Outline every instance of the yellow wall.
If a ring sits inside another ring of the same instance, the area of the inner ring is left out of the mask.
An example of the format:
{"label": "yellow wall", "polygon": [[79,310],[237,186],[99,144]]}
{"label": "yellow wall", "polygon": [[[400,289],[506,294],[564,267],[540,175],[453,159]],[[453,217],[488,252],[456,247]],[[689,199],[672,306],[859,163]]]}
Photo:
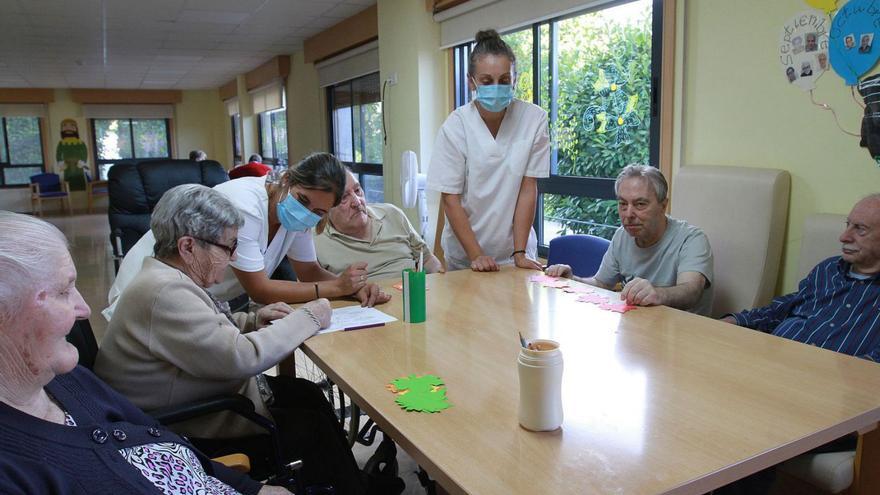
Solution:
{"label": "yellow wall", "polygon": [[327,135],[327,115],[323,90],[319,87],[318,76],[314,64],[304,62],[303,52],[299,51],[291,55],[291,66],[287,84],[288,153],[290,163],[294,163],[312,152],[328,150]]}
{"label": "yellow wall", "polygon": [[[781,282],[777,292],[789,292],[797,286],[797,260],[804,217],[813,212],[846,213],[861,196],[880,190],[880,170],[864,148],[858,147],[858,138],[844,134],[836,125],[832,114],[811,103],[809,93],[787,83],[777,57],[780,32],[789,18],[807,7],[802,0],[690,0],[684,2],[683,105],[681,112],[681,165],[732,165],[786,169],[792,176],[791,201]],[[815,100],[833,106],[846,130],[858,133],[862,111],[853,100],[849,89],[835,72],[830,71],[818,79]]]}
{"label": "yellow wall", "polygon": [[[421,171],[427,170],[436,133],[449,112],[448,94],[449,74],[447,67],[446,52],[439,49],[439,25],[434,22],[431,14],[425,10],[425,2],[409,0],[378,0],[380,76],[383,82],[396,72],[398,81],[397,85],[387,86],[385,96],[385,114],[387,134],[387,143],[384,152],[385,201],[401,206],[400,175],[401,158],[403,151],[412,150],[417,153]],[[411,220],[418,226],[416,209],[405,209]],[[428,208],[433,212],[437,211],[436,202]]]}
{"label": "yellow wall", "polygon": [[225,133],[224,119],[225,115],[223,107],[217,104],[219,99],[218,90],[184,91],[181,103],[175,105],[174,134],[176,141],[176,158],[188,158],[189,152],[195,149],[200,149],[205,151],[210,159],[218,161],[228,169],[231,165],[231,160],[226,155],[227,142],[231,142],[231,133]]}

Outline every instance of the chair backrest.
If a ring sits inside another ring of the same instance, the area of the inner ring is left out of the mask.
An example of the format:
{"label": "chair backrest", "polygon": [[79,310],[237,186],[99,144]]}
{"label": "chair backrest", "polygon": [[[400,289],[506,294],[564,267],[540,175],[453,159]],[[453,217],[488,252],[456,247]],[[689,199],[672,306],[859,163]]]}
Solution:
{"label": "chair backrest", "polygon": [[61,192],[61,184],[60,175],[53,173],[42,173],[40,174],[32,175],[30,178],[30,183],[39,184],[41,193],[54,192]]}
{"label": "chair backrest", "polygon": [[118,163],[111,168],[108,174],[108,188],[109,192],[108,213],[112,239],[116,234],[122,238],[122,256],[149,230],[150,216],[156,204],[164,193],[172,187],[183,184],[197,183],[212,187],[229,179],[227,173],[218,162],[211,160],[196,162],[188,160],[153,160],[136,163]]}
{"label": "chair backrest", "polygon": [[828,214],[812,214],[805,218],[798,265],[798,280],[802,279],[821,261],[830,257],[841,254],[841,244],[838,239],[843,231],[846,215]]}
{"label": "chair backrest", "polygon": [[557,264],[566,264],[571,266],[573,274],[580,277],[589,277],[596,274],[602,259],[611,242],[601,237],[583,234],[575,234],[556,237],[549,242],[548,265]]}
{"label": "chair backrest", "polygon": [[674,180],[671,215],[702,228],[709,240],[714,254],[714,293],[713,316],[765,305],[772,299],[777,280],[785,232],[789,200],[790,176],[785,170],[727,166],[687,166],[680,169]]}
{"label": "chair backrest", "polygon": [[70,332],[67,336],[67,340],[79,350],[79,358],[77,363],[89,369],[93,369],[94,364],[98,350],[98,346],[90,324],[88,320],[76,320]]}

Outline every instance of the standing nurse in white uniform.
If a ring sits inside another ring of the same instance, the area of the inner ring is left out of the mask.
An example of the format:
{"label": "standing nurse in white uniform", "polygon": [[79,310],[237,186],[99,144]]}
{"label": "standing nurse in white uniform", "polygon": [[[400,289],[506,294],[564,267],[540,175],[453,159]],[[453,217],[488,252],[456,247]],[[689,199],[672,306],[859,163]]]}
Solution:
{"label": "standing nurse in white uniform", "polygon": [[550,149],[547,113],[540,107],[512,97],[515,78],[515,54],[493,29],[476,33],[476,45],[470,55],[468,73],[468,84],[475,97],[470,103],[457,109],[446,119],[437,136],[427,180],[427,189],[440,191],[447,219],[441,241],[449,270],[469,268],[476,271],[498,271],[499,265],[513,262],[520,268],[538,269],[536,236],[532,226],[537,200],[537,178],[549,177]]}

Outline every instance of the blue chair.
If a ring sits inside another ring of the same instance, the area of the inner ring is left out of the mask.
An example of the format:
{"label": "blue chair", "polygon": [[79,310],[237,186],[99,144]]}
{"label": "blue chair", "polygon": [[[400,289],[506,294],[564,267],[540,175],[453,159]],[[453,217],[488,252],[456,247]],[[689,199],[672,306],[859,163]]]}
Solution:
{"label": "blue chair", "polygon": [[557,237],[551,240],[549,244],[548,265],[559,264],[571,265],[573,274],[580,277],[589,277],[595,275],[601,263],[602,259],[611,242],[603,238],[584,234],[574,234]]}
{"label": "blue chair", "polygon": [[59,175],[54,173],[42,173],[30,177],[32,212],[37,213],[42,217],[42,201],[45,200],[55,199],[60,200],[62,204],[66,204],[68,213],[72,214],[69,185],[66,181],[62,181]]}

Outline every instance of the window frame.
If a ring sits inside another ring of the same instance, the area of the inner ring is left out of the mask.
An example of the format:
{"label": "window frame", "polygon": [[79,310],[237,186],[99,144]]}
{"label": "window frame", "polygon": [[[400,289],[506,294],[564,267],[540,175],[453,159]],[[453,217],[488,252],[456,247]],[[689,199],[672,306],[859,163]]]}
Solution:
{"label": "window frame", "polygon": [[40,155],[42,159],[41,163],[17,164],[12,164],[7,125],[7,117],[0,117],[0,127],[2,127],[2,136],[4,141],[5,157],[6,161],[2,161],[2,157],[0,157],[0,189],[18,189],[31,187],[29,183],[19,184],[6,184],[5,175],[6,168],[32,168],[39,167],[42,173],[46,173],[46,160],[45,145],[43,131],[43,117],[30,117],[37,119],[37,124],[38,136],[40,147]]}
{"label": "window frame", "polygon": [[[90,118],[89,122],[91,137],[92,155],[94,160],[96,177],[100,178],[101,170],[101,166],[105,164],[114,164],[119,162],[138,163],[144,161],[167,159],[172,159],[172,148],[171,123],[169,118],[159,119],[129,118],[114,118],[110,119],[102,118]],[[132,158],[108,159],[100,159],[98,155],[97,137],[95,123],[98,120],[128,120],[129,126],[129,134],[131,146],[131,152]],[[166,141],[168,153],[166,157],[146,157],[140,158],[136,156],[135,149],[134,127],[133,120],[162,120],[165,124]]]}
{"label": "window frame", "polygon": [[238,165],[243,163],[243,157],[241,151],[241,142],[239,138],[241,129],[241,114],[235,114],[230,116],[232,139],[232,152],[234,165]]}
{"label": "window frame", "polygon": [[[286,165],[287,159],[281,158],[282,163],[278,162],[279,158],[277,156],[278,152],[277,148],[277,144],[274,137],[275,135],[276,115],[282,112],[286,112],[286,106],[282,108],[257,114],[258,139],[260,150],[260,154],[263,159],[263,163],[275,165],[277,164]],[[263,137],[264,127],[262,123],[262,119],[263,115],[267,115],[269,119],[270,142],[272,147],[271,156],[267,154],[263,146]]]}
{"label": "window frame", "polygon": [[[335,98],[335,88],[346,85],[350,94],[354,92],[354,82],[359,79],[377,74],[379,72],[373,72],[333,84],[325,88],[327,105],[326,104],[327,119],[328,143],[331,154],[337,155],[335,136],[334,108]],[[358,176],[359,183],[363,184],[366,176],[380,176],[384,178],[384,163],[375,163],[339,160],[344,164],[354,173]],[[364,126],[360,126],[360,134],[361,156],[365,156],[366,141],[364,131]],[[355,141],[355,119],[351,118],[350,131],[353,148]],[[385,119],[384,106],[382,104],[383,138],[385,134],[384,123]],[[363,122],[363,114],[358,121]],[[363,105],[360,104],[361,110],[363,113]],[[381,93],[383,88],[379,87]],[[353,152],[353,157],[357,155]]]}
{"label": "window frame", "polygon": [[[558,84],[558,58],[555,53],[558,42],[558,23],[570,19],[627,3],[632,0],[612,1],[534,23],[530,27],[518,28],[503,32],[501,36],[530,29],[532,33],[532,103],[541,106],[541,74],[543,70],[541,56],[541,28],[549,25],[548,55],[549,71],[547,84],[550,101],[547,123],[552,127],[557,118]],[[558,160],[557,148],[551,145],[551,177],[537,179],[538,194],[533,224],[538,242],[538,254],[543,257],[548,256],[548,243],[544,241],[544,194],[571,196],[603,200],[617,199],[614,190],[615,178],[562,176],[554,173],[557,168]],[[665,17],[673,11],[665,7],[675,0],[650,0],[652,4],[652,20],[650,117],[648,155],[648,165],[661,169],[661,125],[663,117],[660,113],[662,89],[664,81],[663,68],[664,42],[673,41],[666,39],[664,28]],[[452,47],[454,108],[469,103],[470,95],[467,85],[467,63],[474,41]]]}

